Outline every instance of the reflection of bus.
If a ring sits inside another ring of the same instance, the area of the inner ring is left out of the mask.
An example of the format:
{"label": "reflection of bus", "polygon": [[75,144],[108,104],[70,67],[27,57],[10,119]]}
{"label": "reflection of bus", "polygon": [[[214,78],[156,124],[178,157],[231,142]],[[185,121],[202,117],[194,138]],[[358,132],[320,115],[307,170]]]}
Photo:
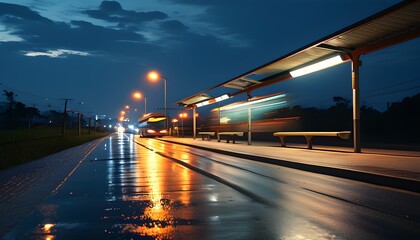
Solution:
{"label": "reflection of bus", "polygon": [[281,131],[291,131],[299,129],[299,121],[300,117],[292,113],[287,114],[289,107],[288,98],[285,93],[278,93],[262,96],[252,98],[248,100],[233,103],[212,109],[208,118],[202,120],[202,128],[207,131],[242,131],[247,132],[250,127],[253,133],[269,133],[272,137],[272,132]]}
{"label": "reflection of bus", "polygon": [[167,129],[165,129],[165,125],[166,117],[164,114],[158,113],[149,113],[138,119],[138,121],[139,133],[140,137],[154,137],[156,136],[161,137],[165,135],[167,135]]}

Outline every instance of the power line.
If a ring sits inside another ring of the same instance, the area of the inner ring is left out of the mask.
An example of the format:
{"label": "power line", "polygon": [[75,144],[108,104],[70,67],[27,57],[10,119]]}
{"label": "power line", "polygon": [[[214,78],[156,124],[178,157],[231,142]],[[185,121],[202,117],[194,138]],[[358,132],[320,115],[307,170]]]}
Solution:
{"label": "power line", "polygon": [[[65,100],[65,99],[38,95],[38,94],[31,93],[14,88],[0,83],[0,87],[2,87],[6,90],[16,92],[20,94],[22,94],[38,98],[38,99],[42,99],[42,103],[32,98],[26,99],[25,103],[26,102],[30,102],[29,105],[36,105],[43,108],[53,109],[57,109],[57,111],[60,111],[61,105],[61,101]],[[60,101],[60,103],[57,103],[57,101]]]}
{"label": "power line", "polygon": [[419,81],[420,79],[420,77],[419,77],[406,81],[397,83],[397,84],[387,86],[380,88],[369,90],[368,90],[369,92],[374,91],[378,91],[391,88],[398,86],[399,86],[403,85],[407,83]]}
{"label": "power line", "polygon": [[420,86],[416,86],[408,88],[393,91],[377,94],[370,95],[368,96],[363,97],[365,98],[369,98],[379,96],[387,95],[406,91],[420,88]]}
{"label": "power line", "polygon": [[0,83],[0,86],[3,86],[6,90],[6,88],[10,90],[28,95],[36,97],[41,98],[48,100],[50,99],[55,100],[59,100],[61,99],[54,98],[43,96],[38,95],[36,94],[30,93],[16,89],[9,86],[3,85],[5,84]]}

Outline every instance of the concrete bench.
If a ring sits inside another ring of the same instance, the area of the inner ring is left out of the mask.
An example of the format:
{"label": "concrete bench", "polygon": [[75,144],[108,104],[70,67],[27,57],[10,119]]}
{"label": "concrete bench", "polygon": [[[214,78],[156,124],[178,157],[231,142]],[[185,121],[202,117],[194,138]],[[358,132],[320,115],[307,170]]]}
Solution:
{"label": "concrete bench", "polygon": [[312,149],[312,138],[315,137],[321,136],[328,137],[338,137],[342,139],[349,139],[351,134],[351,131],[342,131],[340,132],[277,132],[273,133],[274,136],[278,136],[280,138],[281,146],[285,147],[286,145],[285,141],[285,137],[290,136],[303,136],[305,137],[307,141],[307,145],[308,149]]}
{"label": "concrete bench", "polygon": [[199,135],[201,135],[203,141],[204,139],[205,137],[209,142],[211,139],[211,137],[215,135],[215,132],[198,132]]}
{"label": "concrete bench", "polygon": [[234,144],[235,142],[235,136],[243,136],[244,133],[242,132],[220,132],[218,133],[217,134],[218,142],[220,142],[221,138],[221,136],[227,136],[226,142],[229,143],[230,139],[231,139]]}

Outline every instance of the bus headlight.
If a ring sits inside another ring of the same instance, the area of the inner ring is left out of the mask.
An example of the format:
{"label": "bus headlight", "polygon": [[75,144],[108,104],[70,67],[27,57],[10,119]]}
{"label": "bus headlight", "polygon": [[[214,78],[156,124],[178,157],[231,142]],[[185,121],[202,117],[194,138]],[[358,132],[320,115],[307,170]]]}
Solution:
{"label": "bus headlight", "polygon": [[150,133],[155,133],[155,131],[151,129],[148,129],[147,132]]}
{"label": "bus headlight", "polygon": [[161,130],[160,133],[167,133],[167,130]]}

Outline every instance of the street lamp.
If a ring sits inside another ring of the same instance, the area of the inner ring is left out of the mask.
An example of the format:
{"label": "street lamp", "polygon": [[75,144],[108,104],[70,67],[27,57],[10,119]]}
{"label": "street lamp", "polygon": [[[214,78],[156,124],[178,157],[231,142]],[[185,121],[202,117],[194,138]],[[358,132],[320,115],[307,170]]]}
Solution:
{"label": "street lamp", "polygon": [[173,134],[174,136],[176,131],[176,136],[179,137],[178,124],[178,119],[172,119],[173,129]]}
{"label": "street lamp", "polygon": [[[133,92],[132,97],[137,100],[141,100],[142,96],[143,97],[141,93],[142,92],[137,91],[135,92]],[[144,97],[144,115],[147,114],[147,99],[148,98]]]}
{"label": "street lamp", "polygon": [[166,129],[168,125],[167,118],[168,120],[167,111],[166,99],[167,93],[166,95],[167,90],[166,85],[167,79],[156,71],[152,71],[148,73],[147,77],[150,81],[155,82],[161,79],[165,80],[164,81],[164,108],[166,119],[165,123],[165,127]]}
{"label": "street lamp", "polygon": [[184,118],[188,117],[187,113],[180,113],[179,116],[181,119],[182,132],[181,136],[182,135],[183,138],[184,136],[184,126],[183,121],[184,123]]}

